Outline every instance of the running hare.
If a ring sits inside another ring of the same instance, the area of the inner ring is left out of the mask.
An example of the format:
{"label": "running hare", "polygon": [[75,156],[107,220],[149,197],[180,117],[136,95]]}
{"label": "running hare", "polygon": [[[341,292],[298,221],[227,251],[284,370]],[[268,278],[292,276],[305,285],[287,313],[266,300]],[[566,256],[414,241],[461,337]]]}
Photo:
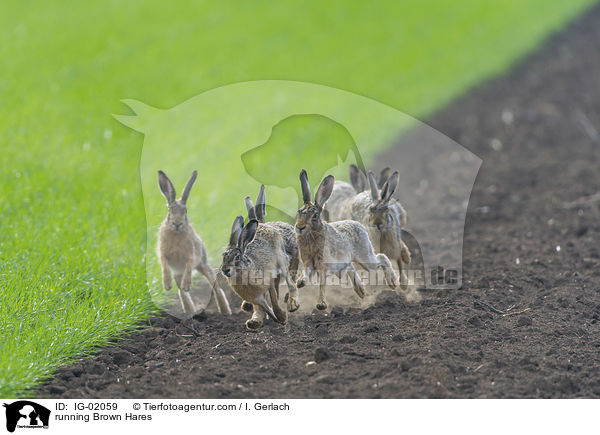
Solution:
{"label": "running hare", "polygon": [[[369,183],[364,173],[356,166],[356,165],[350,164],[350,178],[351,184],[338,180],[335,181],[332,194],[325,207],[326,217],[329,222],[347,219],[352,219],[351,215],[353,202],[358,194],[360,194],[370,188]],[[380,190],[391,175],[391,169],[388,166],[381,171],[377,185]],[[393,200],[394,207],[398,206],[402,216],[403,226],[406,221],[406,215],[404,210],[396,200]]]}
{"label": "running hare", "polygon": [[[250,219],[246,225],[242,216],[237,216],[233,224],[227,249],[223,254],[223,260],[220,270],[227,279],[234,290],[243,300],[252,303],[254,311],[252,317],[246,323],[247,329],[257,329],[261,327],[267,314],[281,324],[286,324],[286,313],[278,306],[278,297],[275,282],[277,276],[288,274],[287,266],[289,262],[289,258],[285,252],[284,242],[278,230],[266,225],[260,225],[256,219]],[[269,304],[266,297],[268,292],[271,300],[272,308]]]}
{"label": "running hare", "polygon": [[176,194],[172,183],[163,171],[158,171],[158,179],[159,189],[167,201],[168,213],[159,230],[157,253],[161,262],[163,287],[167,290],[172,289],[172,275],[173,273],[179,292],[179,298],[183,309],[186,314],[191,315],[195,313],[196,309],[189,292],[191,285],[193,268],[204,275],[210,283],[220,314],[231,314],[231,310],[224,292],[217,283],[215,273],[208,263],[206,250],[202,240],[196,233],[188,221],[186,204],[191,188],[197,177],[197,171],[193,172],[184,189],[180,199],[176,201]]}
{"label": "running hare", "polygon": [[386,168],[380,172],[379,180],[375,180],[375,175],[370,170],[367,177],[354,165],[350,166],[350,177],[354,194],[349,193],[349,183],[339,182],[335,183],[332,195],[336,199],[331,204],[327,204],[329,215],[337,219],[352,219],[360,222],[366,227],[371,241],[376,252],[384,253],[392,262],[396,262],[400,275],[402,287],[406,287],[406,274],[403,270],[403,264],[410,264],[411,258],[410,250],[402,240],[402,229],[406,224],[406,212],[400,203],[392,197],[398,185],[399,175],[397,171],[391,172],[391,168]]}
{"label": "running hare", "polygon": [[[299,265],[299,256],[294,227],[288,223],[279,221],[265,222],[266,212],[266,198],[264,185],[261,185],[256,201],[256,207],[252,202],[251,198],[247,195],[244,199],[248,214],[248,219],[256,219],[259,223],[259,228],[263,225],[271,227],[278,231],[281,235],[283,239],[285,251],[289,259],[289,263],[288,267],[289,273],[283,276],[288,286],[288,293],[286,297],[288,311],[292,312],[297,310],[299,307],[298,295],[295,283]],[[252,305],[245,300],[242,305],[242,310],[249,311],[252,309]],[[275,281],[275,287],[279,295],[279,286],[281,279],[281,274],[278,274]]]}
{"label": "running hare", "polygon": [[329,175],[323,179],[315,195],[314,204],[311,200],[310,188],[306,171],[302,170],[300,174],[300,179],[304,205],[298,212],[295,227],[300,257],[304,266],[304,277],[299,280],[298,287],[305,285],[305,278],[312,279],[313,275],[318,274],[320,285],[320,292],[316,307],[321,310],[327,309],[327,304],[325,296],[326,273],[335,273],[341,278],[346,275],[350,277],[355,291],[360,298],[365,297],[365,291],[359,276],[352,263],[356,263],[367,270],[374,271],[379,267],[383,267],[386,282],[390,288],[395,289],[398,284],[398,279],[387,257],[383,254],[375,254],[374,250],[365,227],[361,223],[351,220],[346,220],[329,223],[325,222],[321,216],[324,206],[332,192],[334,184],[334,177]]}

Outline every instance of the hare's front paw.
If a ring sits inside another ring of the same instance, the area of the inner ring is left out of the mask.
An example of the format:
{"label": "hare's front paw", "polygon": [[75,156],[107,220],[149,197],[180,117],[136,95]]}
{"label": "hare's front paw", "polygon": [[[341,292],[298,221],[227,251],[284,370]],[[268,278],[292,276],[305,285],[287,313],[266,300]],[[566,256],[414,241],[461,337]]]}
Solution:
{"label": "hare's front paw", "polygon": [[171,290],[172,288],[172,280],[170,279],[163,279],[163,288],[167,291]]}
{"label": "hare's front paw", "polygon": [[287,308],[289,312],[293,312],[299,309],[300,305],[296,297],[288,297],[287,302]]}

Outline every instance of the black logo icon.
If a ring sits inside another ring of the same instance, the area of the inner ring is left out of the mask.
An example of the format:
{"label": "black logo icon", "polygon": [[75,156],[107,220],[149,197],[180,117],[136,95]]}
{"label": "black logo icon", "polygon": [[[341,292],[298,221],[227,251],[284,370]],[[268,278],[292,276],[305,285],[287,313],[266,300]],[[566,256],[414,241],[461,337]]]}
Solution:
{"label": "black logo icon", "polygon": [[17,427],[22,428],[48,428],[51,411],[43,406],[31,401],[22,400],[7,404],[2,404],[6,409],[6,427],[9,432],[14,432]]}

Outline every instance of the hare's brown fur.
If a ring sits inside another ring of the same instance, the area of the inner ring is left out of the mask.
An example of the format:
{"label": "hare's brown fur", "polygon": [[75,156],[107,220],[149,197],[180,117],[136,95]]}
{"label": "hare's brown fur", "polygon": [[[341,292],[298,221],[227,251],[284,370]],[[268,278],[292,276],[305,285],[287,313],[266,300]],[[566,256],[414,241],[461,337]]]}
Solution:
{"label": "hare's brown fur", "polygon": [[357,193],[354,188],[347,182],[336,180],[334,186],[331,196],[325,205],[325,210],[328,212],[326,217],[328,222],[332,222],[341,220],[350,219],[350,210],[354,199]]}
{"label": "hare's brown fur", "polygon": [[[247,231],[251,224],[255,226],[248,240],[244,241],[245,234],[242,230],[243,220],[240,215],[235,221],[229,245],[223,256],[223,262],[221,266],[221,272],[226,276],[229,283],[240,297],[253,305],[253,317],[245,323],[249,329],[258,329],[262,324],[267,313],[275,320],[282,324],[286,324],[286,314],[279,306],[276,285],[277,276],[284,276],[288,274],[289,258],[285,251],[285,243],[279,231],[273,227],[263,224],[259,224],[255,219],[251,219],[243,231]],[[234,236],[236,225],[239,225],[237,238]],[[268,304],[267,293],[271,299],[272,309]]]}
{"label": "hare's brown fur", "polygon": [[[406,278],[403,269],[403,265],[409,264],[411,260],[410,251],[402,239],[402,230],[407,221],[406,212],[399,201],[389,195],[385,198],[381,198],[383,188],[393,175],[389,168],[385,168],[380,175],[379,182],[375,182],[374,175],[370,172],[368,184],[364,175],[358,172],[358,168],[351,166],[351,178],[355,181],[351,187],[348,183],[336,181],[331,195],[337,199],[332,203],[327,203],[328,214],[338,220],[351,219],[362,223],[368,231],[369,237],[376,252],[384,253],[391,261],[397,264],[403,286],[405,287]],[[351,189],[366,189],[367,187],[371,189],[352,193]],[[363,178],[362,182],[356,182],[358,178]],[[392,193],[396,186],[390,187]]]}
{"label": "hare's brown fur", "polygon": [[[284,251],[287,255],[289,259],[287,266],[288,273],[283,276],[288,286],[288,293],[286,297],[288,311],[292,312],[297,310],[299,307],[298,295],[296,285],[296,281],[299,264],[299,256],[294,227],[288,223],[279,221],[266,222],[266,199],[265,186],[261,184],[256,201],[256,205],[254,205],[250,197],[246,196],[244,200],[248,215],[248,219],[255,219],[259,222],[259,226],[266,225],[278,231],[283,239]],[[282,278],[282,274],[278,274],[275,280],[275,288],[279,296],[279,285]],[[248,304],[245,300],[241,306],[246,312],[249,304]]]}
{"label": "hare's brown fur", "polygon": [[172,277],[174,277],[178,288],[180,301],[184,312],[188,315],[193,315],[196,309],[189,293],[191,287],[192,273],[194,269],[203,274],[209,281],[220,312],[224,314],[231,314],[231,310],[224,292],[217,282],[215,273],[208,263],[206,250],[203,242],[188,221],[186,204],[189,193],[197,174],[195,170],[186,186],[180,199],[175,199],[175,190],[171,182],[163,171],[159,171],[159,187],[163,195],[167,199],[168,213],[160,227],[158,236],[157,253],[161,264],[163,287],[167,290],[172,289]]}
{"label": "hare's brown fur", "polygon": [[296,235],[301,259],[304,266],[305,277],[299,280],[298,287],[304,285],[304,278],[312,278],[314,274],[319,274],[320,284],[320,292],[317,309],[326,309],[325,290],[326,272],[334,273],[341,277],[348,274],[353,283],[355,292],[362,298],[365,294],[363,286],[353,264],[357,264],[367,270],[374,270],[381,266],[384,270],[387,284],[392,288],[397,287],[397,278],[387,257],[383,254],[375,254],[374,250],[365,227],[359,222],[351,220],[346,220],[329,223],[325,222],[321,216],[324,205],[330,196],[333,188],[334,179],[331,175],[326,177],[321,183],[315,197],[314,204],[310,198],[310,191],[306,171],[302,170],[300,177],[303,193],[304,205],[298,212],[296,223]]}

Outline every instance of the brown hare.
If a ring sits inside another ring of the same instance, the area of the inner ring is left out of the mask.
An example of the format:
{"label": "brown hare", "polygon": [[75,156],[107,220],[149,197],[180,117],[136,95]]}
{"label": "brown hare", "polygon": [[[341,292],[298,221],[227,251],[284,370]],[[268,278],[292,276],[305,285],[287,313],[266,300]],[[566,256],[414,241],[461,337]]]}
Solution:
{"label": "brown hare", "polygon": [[[246,196],[244,200],[248,214],[248,220],[255,219],[259,222],[259,226],[266,225],[276,229],[282,236],[286,253],[289,259],[289,263],[288,267],[289,273],[283,277],[288,285],[288,293],[286,296],[287,308],[290,313],[296,311],[299,307],[298,295],[296,285],[296,281],[299,264],[299,256],[294,227],[288,223],[279,221],[265,222],[266,214],[266,197],[264,185],[261,185],[256,201],[256,207],[252,202],[250,197]],[[281,274],[276,277],[275,284],[278,295],[279,293],[279,284],[281,280]],[[253,306],[245,301],[242,305],[243,310],[247,311]]]}
{"label": "brown hare", "polygon": [[179,290],[179,298],[184,312],[188,315],[192,315],[197,311],[189,292],[192,280],[192,273],[194,269],[203,274],[209,280],[220,314],[231,314],[231,310],[224,292],[217,282],[215,273],[208,263],[206,250],[203,242],[188,221],[186,204],[191,189],[197,177],[197,171],[194,171],[187,183],[179,200],[176,199],[176,193],[172,183],[163,171],[158,171],[158,180],[159,188],[167,202],[168,212],[159,230],[157,251],[162,270],[162,280],[164,289],[169,291],[172,287],[172,276],[174,276],[176,284]]}
{"label": "brown hare", "polygon": [[[248,329],[257,329],[261,327],[267,314],[274,320],[285,325],[287,318],[285,312],[279,306],[275,281],[279,275],[288,275],[289,258],[285,252],[284,240],[278,230],[266,225],[260,225],[256,219],[250,219],[245,227],[243,216],[238,216],[234,221],[231,232],[228,246],[223,255],[223,259],[220,269],[236,293],[245,301],[250,302],[253,306],[253,316],[245,323]],[[267,300],[267,292],[271,301],[272,309]]]}
{"label": "brown hare", "polygon": [[366,295],[360,278],[352,263],[359,265],[369,271],[373,271],[382,266],[387,285],[394,290],[398,284],[398,279],[387,257],[383,254],[375,254],[374,250],[365,227],[359,221],[347,220],[326,223],[321,216],[324,206],[332,192],[334,184],[334,177],[329,175],[323,179],[312,202],[308,179],[306,171],[302,170],[300,174],[300,179],[304,205],[298,212],[295,226],[300,258],[304,267],[304,275],[298,282],[298,287],[305,285],[305,279],[311,279],[318,274],[320,289],[319,296],[316,307],[321,310],[327,309],[327,304],[325,295],[326,279],[326,273],[335,273],[341,278],[347,275],[351,280],[355,291],[361,299]]}
{"label": "brown hare", "polygon": [[354,165],[350,166],[350,177],[354,194],[349,192],[350,184],[336,181],[332,195],[336,200],[327,204],[329,215],[336,219],[351,219],[361,222],[366,227],[371,241],[376,252],[384,253],[392,262],[396,262],[400,275],[402,288],[406,288],[407,278],[402,266],[409,264],[411,260],[410,251],[402,239],[402,229],[406,224],[406,212],[400,203],[392,197],[398,185],[399,175],[397,171],[391,172],[390,167],[382,170],[377,181],[374,174],[369,170],[368,178]]}

